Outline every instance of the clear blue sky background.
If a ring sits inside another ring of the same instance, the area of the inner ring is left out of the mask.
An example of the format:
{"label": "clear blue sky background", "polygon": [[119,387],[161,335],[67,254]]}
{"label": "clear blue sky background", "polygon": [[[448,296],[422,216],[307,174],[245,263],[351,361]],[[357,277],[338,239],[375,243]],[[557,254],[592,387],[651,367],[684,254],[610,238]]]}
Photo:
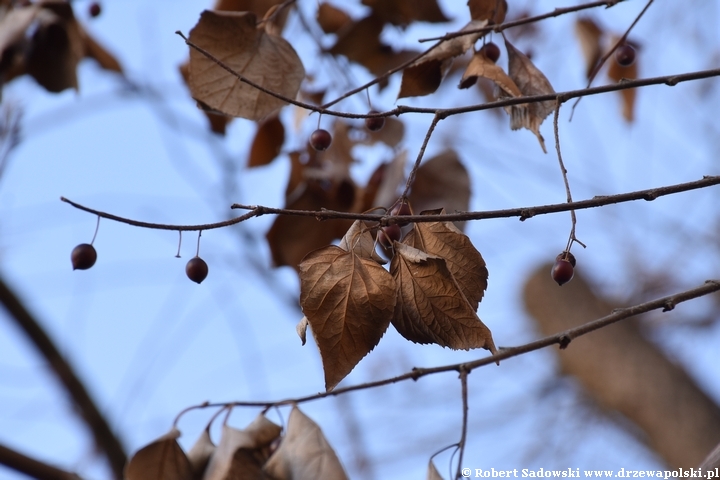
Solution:
{"label": "clear blue sky background", "polygon": [[[85,381],[130,452],[166,432],[181,409],[204,401],[278,400],[322,391],[322,366],[314,343],[302,347],[293,327],[299,319],[297,278],[290,269],[273,270],[263,236],[273,220],[266,216],[229,229],[204,233],[200,252],[210,266],[210,277],[199,286],[185,278],[184,263],[195,254],[195,234],[183,236],[182,259],[176,259],[177,233],[141,229],[102,220],[97,240],[98,263],[87,272],[72,272],[69,257],[74,245],[91,240],[96,218],[58,201],[61,195],[91,207],[140,220],[180,224],[206,223],[230,217],[230,202],[282,206],[288,162],[284,156],[269,166],[250,171],[243,168],[255,125],[242,119],[233,122],[225,139],[211,135],[176,71],[188,50],[174,30],[190,31],[207,2],[108,0],[99,19],[85,18],[87,2],[73,2],[89,31],[117,55],[137,91],[89,61],[80,64],[80,93],[47,94],[30,79],[19,79],[3,88],[3,102],[23,107],[23,138],[0,181],[0,270],[40,320]],[[470,430],[464,464],[473,468],[631,468],[661,465],[641,444],[587,407],[572,380],[557,381],[554,349],[527,355],[475,371],[470,377]],[[635,124],[623,121],[617,93],[583,99],[569,124],[569,104],[561,112],[560,138],[574,198],[580,199],[689,181],[718,172],[720,84],[715,80],[643,89],[638,96]],[[628,297],[645,273],[669,275],[679,288],[690,288],[718,275],[718,187],[656,200],[578,212],[578,236],[589,248],[575,250],[580,269],[611,296]],[[423,478],[430,454],[458,441],[461,421],[460,385],[453,373],[305,404],[301,408],[320,424],[353,478]],[[0,317],[0,442],[94,480],[108,477],[101,459],[93,453],[91,439],[48,368],[4,313]],[[541,128],[551,153],[544,155],[530,131],[510,132],[507,118],[482,111],[443,120],[429,144],[428,157],[448,146],[456,148],[472,177],[472,209],[481,210],[563,202],[566,196],[553,149],[551,117]],[[510,218],[469,223],[466,231],[487,261],[491,283],[478,313],[501,346],[517,345],[539,337],[520,304],[520,289],[527,273],[563,250],[570,225],[569,214],[539,216],[522,223]],[[641,75],[648,77],[716,67],[720,61],[720,9],[716,2],[656,2],[636,27]],[[720,323],[701,330],[672,325],[712,310],[711,300],[700,300],[654,320],[653,336],[720,402]],[[570,15],[541,23],[541,33],[531,42],[518,41],[559,92],[584,87],[584,67]],[[349,385],[405,373],[413,367],[455,363],[485,356],[485,351],[458,352],[408,343],[391,328],[378,346],[342,384]],[[416,39],[455,30],[467,21],[465,2],[441,2],[452,23],[384,32],[388,40],[414,47]],[[299,39],[302,27],[292,17],[286,28],[309,73],[337,75],[339,89],[346,88],[334,62],[318,56],[316,44]],[[621,34],[646,3],[636,0],[588,13],[610,30]],[[426,106],[459,106],[482,101],[448,83],[435,95],[396,103]],[[431,117],[407,114],[405,148],[414,160]],[[213,412],[187,414],[180,423],[182,446],[190,446]],[[364,149],[354,173],[362,183],[389,151]],[[511,16],[525,9],[536,15],[569,3],[509,0]],[[393,108],[400,79],[394,78],[385,92],[370,91],[376,107]],[[301,146],[316,123],[314,117],[289,134],[285,151]],[[241,428],[259,412],[254,409],[236,409],[230,423]],[[339,104],[344,111],[366,111],[364,94]],[[370,78],[360,66],[348,70],[356,86]],[[356,473],[363,454],[372,462],[371,477]],[[447,477],[449,453],[437,457],[438,468]],[[310,19],[317,3],[299,1]],[[19,478],[1,466],[0,478]],[[290,125],[295,112],[286,108],[285,118]],[[353,434],[353,423],[360,425],[362,435]],[[269,418],[282,422],[276,411]]]}

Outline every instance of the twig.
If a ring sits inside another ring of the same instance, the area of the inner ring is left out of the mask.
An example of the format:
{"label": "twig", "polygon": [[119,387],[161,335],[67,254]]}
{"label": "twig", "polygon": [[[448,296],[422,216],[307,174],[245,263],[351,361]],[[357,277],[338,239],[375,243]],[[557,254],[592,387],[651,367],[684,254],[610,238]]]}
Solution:
{"label": "twig", "polygon": [[522,25],[539,22],[546,19],[593,8],[604,6],[609,8],[625,0],[603,0],[570,7],[561,8],[557,8],[551,12],[531,17],[524,18],[498,25],[492,25],[476,29],[450,33],[443,36],[419,39],[418,41],[422,43],[431,41],[446,40],[466,35],[477,33],[482,33],[492,31],[498,33],[510,28]]}
{"label": "twig", "polygon": [[458,444],[458,461],[456,479],[461,479],[461,472],[466,441],[468,420],[468,395],[467,376],[469,371],[465,368],[461,367],[459,376],[461,384],[462,410],[462,424],[460,440]]}
{"label": "twig", "polygon": [[0,464],[4,465],[18,472],[39,480],[81,480],[77,474],[66,471],[27,456],[8,447],[0,444]]}
{"label": "twig", "polygon": [[[654,1],[655,0],[648,0],[648,2],[622,36],[604,56],[600,58],[591,73],[586,87],[590,87],[590,86],[602,67],[610,56],[612,55],[619,46],[625,42],[630,32],[646,12]],[[574,103],[571,109],[571,120],[575,110],[582,97],[579,97]]]}
{"label": "twig", "polygon": [[237,406],[242,407],[269,407],[304,403],[356,391],[369,389],[410,380],[415,381],[424,376],[451,371],[468,373],[477,368],[558,344],[561,349],[567,348],[571,341],[584,335],[617,322],[655,310],[670,311],[678,304],[713,293],[720,290],[720,279],[706,281],[703,285],[681,292],[629,307],[616,309],[611,314],[578,326],[517,347],[501,348],[498,353],[469,362],[426,368],[415,368],[411,371],[401,375],[381,380],[354,385],[302,397],[277,401],[243,401],[216,403],[205,403],[185,409],[183,413],[195,409]]}
{"label": "twig", "polygon": [[123,469],[126,462],[126,454],[119,440],[114,434],[107,421],[93,401],[84,385],[44,330],[4,281],[0,277],[0,301],[7,311],[9,315],[24,332],[40,353],[46,359],[77,408],[81,416],[92,433],[98,449],[103,452],[106,458],[115,478],[119,480],[123,478]]}
{"label": "twig", "polygon": [[[639,200],[651,201],[663,196],[705,188],[720,184],[720,176],[705,176],[701,180],[655,188],[605,196],[597,196],[591,199],[568,203],[551,204],[542,206],[524,207],[498,210],[452,213],[446,214],[441,217],[443,221],[462,221],[517,217],[523,221],[538,215],[585,209]],[[439,215],[410,215],[399,218],[391,215],[354,213],[328,210],[311,211],[233,204],[230,208],[251,210],[248,213],[230,220],[212,224],[194,225],[177,225],[149,223],[126,218],[86,207],[61,196],[61,200],[79,209],[107,219],[143,228],[178,231],[191,231],[208,230],[233,225],[254,217],[269,214],[314,217],[319,220],[340,219],[375,221],[384,226],[400,222],[404,223],[433,222],[438,221]]]}
{"label": "twig", "polygon": [[[561,103],[558,101],[555,108],[553,123],[554,129],[555,143],[559,164],[565,187],[567,202],[572,203],[572,197],[569,182],[567,176],[567,170],[564,164],[561,153],[559,135],[559,114]],[[576,239],[575,234],[576,226],[577,222],[576,215],[574,210],[570,210],[571,220],[571,228],[569,238],[564,252],[570,252],[573,242],[576,242],[585,247],[583,243]]]}
{"label": "twig", "polygon": [[440,116],[436,114],[433,119],[429,127],[422,144],[415,162],[409,175],[401,198],[406,199],[411,186],[414,182],[416,175],[418,169],[422,160],[425,151],[430,138],[433,132],[440,120]]}

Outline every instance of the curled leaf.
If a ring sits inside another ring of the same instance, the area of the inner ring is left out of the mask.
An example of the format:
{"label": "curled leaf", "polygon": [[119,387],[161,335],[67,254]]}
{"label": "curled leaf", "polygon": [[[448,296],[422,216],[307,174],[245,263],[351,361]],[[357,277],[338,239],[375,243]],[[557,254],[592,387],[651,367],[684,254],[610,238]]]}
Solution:
{"label": "curled leaf", "polygon": [[308,325],[308,320],[306,316],[303,316],[299,323],[296,326],[296,331],[301,340],[303,347],[306,343],[306,333]]}
{"label": "curled leaf", "polygon": [[[292,46],[282,38],[257,27],[257,18],[253,13],[245,12],[210,11],[206,10],[190,33],[190,41],[209,52],[243,77],[273,92],[292,99],[296,97],[305,73],[302,63]],[[228,115],[259,120],[273,113],[286,104],[283,100],[265,93],[245,83],[196,50],[190,49],[189,84],[193,97],[213,109]]]}
{"label": "curled leaf", "polygon": [[[509,75],[521,91],[523,95],[528,96],[551,94],[556,93],[545,75],[532,63],[528,57],[514,47],[506,38],[505,43],[508,54],[508,71]],[[539,131],[540,126],[544,120],[557,107],[554,100],[512,106],[507,109],[511,116],[511,129],[516,130],[520,128],[526,128],[535,134],[544,152],[547,153],[543,138]]]}
{"label": "curled leaf", "polygon": [[[473,310],[477,309],[487,287],[488,272],[485,262],[480,253],[474,246],[468,237],[464,234],[451,222],[420,222],[415,224],[402,243],[416,248],[428,254],[445,259],[447,267],[457,283],[458,287],[468,301]],[[421,212],[423,214],[444,214],[443,210]]]}
{"label": "curled leaf", "polygon": [[443,480],[441,475],[439,473],[432,460],[430,460],[428,464],[427,476],[426,479],[429,480]]}
{"label": "curled leaf", "polygon": [[376,346],[385,332],[394,313],[396,299],[395,292],[395,283],[389,273],[375,261],[365,258],[336,246],[328,246],[309,253],[299,266],[301,286],[300,303],[303,311],[309,322],[323,361],[326,390],[330,390],[352,371],[359,361]]}
{"label": "curled leaf", "polygon": [[468,88],[474,84],[478,77],[486,78],[494,82],[503,92],[505,96],[516,97],[522,96],[522,93],[513,80],[505,73],[503,69],[494,62],[486,57],[483,53],[479,52],[474,54],[467,67],[460,82],[459,88]]}
{"label": "curled leaf", "polygon": [[190,463],[193,474],[193,478],[197,480],[202,478],[206,467],[216,448],[210,437],[209,425],[201,434],[188,452],[187,457]]}
{"label": "curled leaf", "polygon": [[575,24],[575,33],[577,37],[585,60],[586,68],[586,75],[588,80],[602,55],[602,51],[601,40],[603,35],[603,31],[596,22],[589,18],[579,18]]}
{"label": "curled leaf", "polygon": [[369,229],[362,220],[356,220],[342,239],[339,244],[340,248],[346,251],[351,252],[362,258],[371,259],[381,264],[387,263],[384,259],[377,254],[373,237]]}
{"label": "curled leaf", "polygon": [[305,415],[295,406],[291,411],[288,421],[287,433],[277,449],[264,466],[264,471],[276,480],[317,480],[321,479],[344,480],[348,478],[340,462],[332,448],[327,441],[318,425]]}
{"label": "curled leaf", "polygon": [[395,254],[391,262],[390,271],[397,285],[398,307],[392,323],[401,335],[412,342],[424,344],[433,343],[453,349],[485,348],[495,354],[496,350],[490,331],[479,319],[449,270],[445,259],[421,251],[411,246],[396,242],[394,246]]}
{"label": "curled leaf", "polygon": [[174,427],[172,430],[139,450],[132,456],[125,468],[125,480],[193,480],[193,472],[191,463],[177,442],[181,432]]}

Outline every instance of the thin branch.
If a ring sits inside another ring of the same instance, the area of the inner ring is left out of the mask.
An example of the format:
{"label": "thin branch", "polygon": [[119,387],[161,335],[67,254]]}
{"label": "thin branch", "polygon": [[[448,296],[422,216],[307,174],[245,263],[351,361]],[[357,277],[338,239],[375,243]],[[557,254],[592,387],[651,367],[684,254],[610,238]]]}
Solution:
{"label": "thin branch", "polygon": [[25,307],[20,300],[0,277],[0,302],[5,308],[9,315],[24,332],[40,353],[44,357],[71,398],[84,421],[92,433],[97,447],[106,457],[111,470],[115,478],[119,480],[123,478],[123,471],[126,461],[126,454],[119,440],[115,435],[105,418],[90,396],[85,386],[59,351],[53,342],[38,322]]}
{"label": "thin branch", "polygon": [[432,41],[445,40],[476,33],[483,33],[491,31],[498,33],[510,28],[514,27],[538,22],[549,18],[556,17],[566,14],[603,6],[609,8],[625,0],[605,0],[603,1],[597,1],[570,7],[558,8],[550,12],[532,17],[528,17],[505,23],[498,25],[491,25],[481,28],[466,31],[449,33],[443,36],[419,39],[420,43]]}
{"label": "thin branch", "polygon": [[560,332],[520,346],[507,348],[501,347],[498,353],[469,362],[426,368],[415,368],[411,371],[401,375],[381,380],[354,385],[312,395],[278,401],[243,401],[219,403],[205,403],[185,409],[183,413],[193,409],[212,408],[231,406],[248,407],[268,407],[297,404],[313,401],[354,391],[364,390],[397,383],[408,380],[417,380],[422,377],[435,374],[454,371],[460,373],[464,371],[468,373],[477,368],[548,347],[557,344],[563,349],[568,347],[572,340],[617,322],[655,310],[670,311],[678,304],[720,291],[720,279],[705,281],[703,285],[681,292],[629,307],[615,309],[611,314],[570,329]]}
{"label": "thin branch", "polygon": [[[486,211],[451,213],[442,216],[443,221],[463,221],[518,217],[522,221],[539,215],[592,208],[638,200],[651,201],[663,196],[705,188],[720,184],[720,176],[705,176],[701,180],[632,192],[603,196],[596,196],[590,199],[569,203],[563,203],[538,206]],[[234,203],[230,208],[251,210],[248,213],[230,220],[212,224],[194,225],[176,225],[149,223],[122,217],[83,206],[61,196],[61,200],[79,209],[104,218],[134,226],[151,229],[179,231],[191,231],[208,230],[233,225],[254,217],[269,214],[314,217],[319,220],[340,219],[375,221],[384,226],[400,222],[405,223],[432,222],[437,221],[439,215],[412,215],[404,216],[400,219],[391,215],[354,213],[325,210],[314,211],[285,209],[262,206],[251,206]]]}
{"label": "thin branch", "polygon": [[460,370],[461,394],[462,400],[462,420],[461,437],[458,446],[458,461],[456,479],[461,479],[461,472],[466,441],[468,420],[468,395],[467,376],[469,372],[467,369],[461,367]]}
{"label": "thin branch", "polygon": [[425,152],[428,143],[431,136],[433,132],[440,120],[440,116],[435,115],[429,127],[422,144],[420,149],[416,160],[409,175],[401,198],[406,199],[411,186],[414,182],[416,175],[416,173],[419,167]]}
{"label": "thin branch", "polygon": [[[622,36],[604,56],[600,58],[591,73],[586,87],[590,87],[590,86],[602,67],[608,59],[615,51],[616,49],[626,41],[628,36],[631,31],[650,7],[654,0],[648,0],[648,2]],[[576,108],[582,97],[579,97],[574,103],[571,109],[571,118]]]}
{"label": "thin branch", "polygon": [[[559,113],[561,105],[560,102],[557,102],[553,121],[555,143],[559,165],[565,186],[567,203],[573,203],[570,186],[567,176],[567,171],[563,161],[560,147],[559,130]],[[575,234],[577,221],[575,211],[570,209],[571,221],[571,228],[568,241],[564,252],[569,252],[573,242],[577,242],[584,247],[586,246],[583,243],[576,239]]]}
{"label": "thin branch", "polygon": [[0,444],[0,464],[4,465],[16,471],[33,478],[40,480],[81,480],[77,474],[66,471],[27,456],[8,447]]}

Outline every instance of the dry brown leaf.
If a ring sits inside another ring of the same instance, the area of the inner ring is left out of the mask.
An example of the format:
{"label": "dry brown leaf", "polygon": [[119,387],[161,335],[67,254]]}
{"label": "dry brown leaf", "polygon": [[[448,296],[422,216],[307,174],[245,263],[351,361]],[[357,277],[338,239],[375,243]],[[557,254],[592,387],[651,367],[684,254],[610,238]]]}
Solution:
{"label": "dry brown leaf", "polygon": [[[211,131],[220,135],[225,135],[227,125],[232,121],[232,117],[212,112],[209,109],[201,108],[209,122]],[[180,73],[185,83],[189,87],[189,60],[187,60],[178,67]]]}
{"label": "dry brown leaf", "polygon": [[384,259],[377,254],[373,237],[370,230],[362,220],[356,220],[341,240],[339,244],[340,248],[346,251],[351,252],[359,257],[373,260],[380,264],[388,263]]}
{"label": "dry brown leaf", "polygon": [[[257,18],[264,18],[269,11],[274,7],[282,4],[284,0],[216,0],[213,10],[243,12],[251,12],[255,14]],[[281,30],[286,20],[289,9],[285,8],[272,20]]]}
{"label": "dry brown leaf", "polygon": [[397,285],[398,307],[392,323],[401,335],[412,342],[423,344],[433,343],[453,349],[485,348],[495,353],[496,349],[489,329],[482,323],[459,287],[448,267],[445,259],[421,251],[411,246],[396,242],[394,246],[395,254],[391,262],[390,271]]}
{"label": "dry brown leaf", "polygon": [[[457,153],[452,150],[447,150],[422,163],[418,170],[409,197],[410,203],[416,211],[422,211],[443,208],[450,213],[468,210],[471,192],[469,175],[459,159]],[[458,221],[457,226],[462,229],[463,224]]]}
{"label": "dry brown leaf", "polygon": [[255,452],[259,455],[266,455],[265,450],[281,433],[281,427],[268,420],[264,415],[259,414],[245,430],[240,430],[224,425],[220,442],[216,448],[208,464],[203,477],[204,480],[228,480],[235,479],[245,466],[246,459],[244,455],[240,455],[236,460],[235,453],[242,448]]}
{"label": "dry brown leaf", "polygon": [[505,19],[507,11],[507,4],[506,0],[468,0],[467,3],[470,11],[470,15],[473,20],[488,20],[490,24],[502,24]]}
{"label": "dry brown leaf", "polygon": [[362,0],[362,4],[371,7],[377,16],[385,22],[400,26],[406,26],[416,21],[435,23],[441,23],[449,20],[443,13],[436,0]]}
{"label": "dry brown leaf", "polygon": [[[269,34],[264,30],[256,28],[257,20],[255,14],[205,10],[199,21],[190,32],[190,41],[211,53],[240,75],[273,92],[291,99],[295,98],[305,74],[302,63],[292,46],[281,37]],[[263,92],[239,80],[199,52],[191,48],[190,55],[190,78],[189,85],[194,98],[225,114],[256,120],[260,120],[281,108],[286,102]]]}
{"label": "dry brown leaf", "polygon": [[[555,94],[554,90],[547,78],[531,61],[528,57],[514,47],[506,38],[505,43],[508,54],[508,73],[523,94],[527,96],[550,94]],[[544,152],[547,153],[543,138],[539,131],[540,126],[546,117],[555,110],[556,106],[555,102],[551,100],[543,102],[508,107],[511,117],[511,129],[516,130],[523,127],[533,132],[536,136]]]}
{"label": "dry brown leaf", "polygon": [[34,20],[41,8],[38,4],[31,4],[23,7],[16,7],[6,12],[0,19],[0,58],[3,60],[0,64],[0,71],[3,83],[8,82],[17,77],[26,73],[25,60],[23,53],[27,48],[26,32]]}
{"label": "dry brown leaf", "polygon": [[387,329],[395,309],[395,283],[389,273],[374,260],[364,258],[335,246],[331,245],[311,252],[305,257],[299,267],[301,286],[300,302],[303,312],[308,319],[323,362],[326,390],[330,391],[376,346]]}
{"label": "dry brown leaf", "polygon": [[335,33],[352,22],[351,17],[344,11],[328,3],[324,2],[319,5],[316,17],[318,23],[324,32],[328,34]]}
{"label": "dry brown leaf", "polygon": [[[287,216],[277,216],[266,236],[269,244],[275,266],[282,266],[287,265],[296,268],[306,254],[311,251],[329,244],[334,240],[342,237],[353,222],[346,220],[327,220],[320,222],[311,217]],[[349,180],[336,185],[328,185],[328,181],[320,180],[308,180],[300,184],[293,193],[297,195],[286,204],[287,209],[308,210],[319,210],[323,208],[339,211],[349,211],[355,202],[355,185]]]}
{"label": "dry brown leaf", "polygon": [[[620,82],[624,80],[630,80],[638,78],[638,60],[636,55],[636,59],[631,65],[626,67],[622,66],[612,57],[608,60],[609,66],[607,76],[615,82]],[[624,89],[619,92],[622,98],[623,103],[622,114],[626,121],[631,122],[634,120],[634,108],[636,93],[636,89]]]}
{"label": "dry brown leaf", "polygon": [[92,37],[89,33],[82,28],[80,28],[81,37],[84,48],[84,53],[85,57],[92,58],[105,70],[117,72],[122,74],[123,70],[118,60]]}
{"label": "dry brown leaf", "polygon": [[[478,39],[485,35],[485,33],[474,33],[450,39],[442,42],[427,54],[403,70],[403,74],[398,98],[427,95],[435,92],[441,83],[444,76],[450,68],[453,58],[464,53],[472,47]],[[487,25],[487,20],[473,20],[460,30],[463,31],[481,28]]]}
{"label": "dry brown leaf", "polygon": [[429,480],[443,480],[443,479],[437,470],[432,460],[430,460],[428,464],[427,476],[426,479]]}
{"label": "dry brown leaf", "polygon": [[478,52],[473,55],[464,73],[460,83],[459,88],[468,88],[476,83],[478,77],[482,77],[493,81],[503,92],[505,96],[516,97],[522,96],[522,93],[513,80],[505,73],[503,69],[494,62],[486,57],[483,52]]}
{"label": "dry brown leaf", "polygon": [[201,433],[195,443],[187,453],[187,457],[190,463],[193,476],[193,478],[197,480],[202,478],[206,467],[216,448],[210,437],[209,426]]}
{"label": "dry brown leaf", "polygon": [[27,73],[48,91],[56,93],[69,88],[78,89],[77,74],[77,65],[83,57],[85,53],[80,27],[75,18],[70,4],[63,1],[45,1],[33,20],[36,26],[32,34],[25,59]]}
{"label": "dry brown leaf", "polygon": [[[420,222],[415,224],[412,230],[407,234],[402,243],[418,249],[428,254],[445,259],[447,267],[453,276],[460,290],[468,301],[473,310],[477,310],[478,305],[482,298],[487,287],[488,273],[485,262],[480,253],[474,246],[468,237],[464,234],[451,222]],[[445,214],[443,210],[424,211],[420,214]]]}
{"label": "dry brown leaf", "polygon": [[288,422],[287,433],[278,447],[266,464],[264,470],[276,480],[318,480],[322,479],[347,480],[348,478],[340,462],[332,448],[327,441],[318,425],[305,415],[295,406],[291,411]]}
{"label": "dry brown leaf", "polygon": [[591,18],[579,18],[575,24],[575,33],[578,39],[586,65],[586,77],[589,79],[594,69],[602,55],[602,51],[601,40],[603,35],[603,31]]}
{"label": "dry brown leaf", "polygon": [[180,431],[174,428],[172,430],[139,450],[132,456],[125,468],[125,480],[193,480],[193,474],[190,462],[176,440],[180,435]]}
{"label": "dry brown leaf", "polygon": [[269,164],[278,156],[282,148],[285,138],[285,129],[278,115],[273,115],[259,124],[250,150],[248,162],[248,167],[255,167]]}

